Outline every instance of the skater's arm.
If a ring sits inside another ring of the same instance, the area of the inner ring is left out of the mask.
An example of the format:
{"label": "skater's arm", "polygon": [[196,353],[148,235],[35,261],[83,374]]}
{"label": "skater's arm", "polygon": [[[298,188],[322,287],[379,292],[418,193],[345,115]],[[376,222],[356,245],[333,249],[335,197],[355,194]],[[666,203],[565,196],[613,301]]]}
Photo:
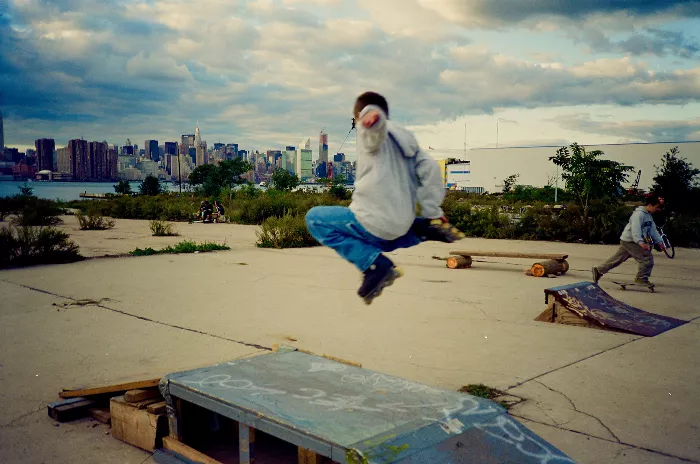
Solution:
{"label": "skater's arm", "polygon": [[357,127],[358,143],[362,145],[370,154],[376,154],[387,136],[387,117],[383,110],[377,106],[373,105],[368,105],[361,111]]}
{"label": "skater's arm", "polygon": [[663,240],[659,233],[658,232],[656,225],[653,221],[650,232],[650,233],[654,243],[657,244],[663,244]]}
{"label": "skater's arm", "polygon": [[420,182],[417,192],[418,200],[421,206],[421,216],[431,219],[440,218],[445,216],[441,206],[445,196],[445,190],[443,186],[439,165],[434,158],[420,149],[416,155],[416,172]]}

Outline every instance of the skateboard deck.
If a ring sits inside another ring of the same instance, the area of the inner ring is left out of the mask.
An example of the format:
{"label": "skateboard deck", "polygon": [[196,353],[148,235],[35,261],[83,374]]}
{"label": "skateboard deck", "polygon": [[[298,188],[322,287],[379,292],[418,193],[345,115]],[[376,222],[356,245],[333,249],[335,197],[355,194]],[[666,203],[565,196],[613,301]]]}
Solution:
{"label": "skateboard deck", "polygon": [[626,290],[626,287],[630,286],[631,287],[638,287],[644,289],[645,289],[649,292],[654,293],[655,289],[653,285],[650,286],[632,282],[622,282],[613,280],[612,282],[620,286],[622,290]]}

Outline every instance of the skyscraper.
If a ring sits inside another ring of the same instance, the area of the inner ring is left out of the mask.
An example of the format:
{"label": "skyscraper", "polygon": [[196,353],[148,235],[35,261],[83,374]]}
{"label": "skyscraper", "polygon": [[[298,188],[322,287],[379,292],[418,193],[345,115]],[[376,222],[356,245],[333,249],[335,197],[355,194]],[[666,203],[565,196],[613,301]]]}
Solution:
{"label": "skyscraper", "polygon": [[35,143],[38,171],[47,170],[54,171],[53,154],[55,147],[54,139],[37,139]]}
{"label": "skyscraper", "polygon": [[[319,163],[328,163],[328,135],[322,131],[320,134],[319,147]],[[309,146],[306,148],[311,148]],[[309,144],[310,145],[310,141]]]}
{"label": "skyscraper", "polygon": [[195,136],[194,143],[196,150],[196,165],[198,166],[208,164],[208,158],[207,147],[206,142],[201,140],[201,135],[198,123],[195,130]]}
{"label": "skyscraper", "polygon": [[159,156],[159,149],[157,140],[145,140],[145,154],[146,158],[151,159],[155,161],[159,161],[160,157]]}
{"label": "skyscraper", "polygon": [[313,165],[311,145],[310,139],[306,139],[306,143],[303,139],[297,152],[297,175],[301,181],[308,181],[312,176],[312,163]]}
{"label": "skyscraper", "polygon": [[88,177],[88,143],[86,140],[78,139],[69,140],[68,146],[70,157],[70,173],[74,180],[85,181]]}

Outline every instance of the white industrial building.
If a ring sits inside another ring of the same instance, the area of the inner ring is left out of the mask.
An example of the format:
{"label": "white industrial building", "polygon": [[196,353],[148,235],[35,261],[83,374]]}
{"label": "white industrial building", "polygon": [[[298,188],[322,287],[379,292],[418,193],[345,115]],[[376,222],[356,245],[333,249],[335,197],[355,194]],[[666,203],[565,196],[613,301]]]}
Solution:
{"label": "white industrial building", "polygon": [[[518,184],[542,187],[555,180],[558,172],[557,167],[549,160],[561,146],[534,146],[529,147],[477,148],[470,149],[465,152],[458,150],[427,150],[431,155],[439,161],[444,171],[443,175],[446,188],[477,191],[479,187],[490,193],[502,191],[503,180],[513,174],[519,174]],[[635,168],[630,172],[628,184],[632,184],[636,178],[638,170],[642,170],[639,187],[648,190],[651,186],[656,172],[655,167],[661,165],[662,156],[673,148],[678,147],[680,157],[684,158],[694,166],[700,168],[700,141],[666,142],[589,145],[582,144],[587,151],[600,150],[604,152],[603,158],[614,160]],[[561,179],[559,171],[559,185],[563,186]],[[454,159],[458,157],[466,160]]]}

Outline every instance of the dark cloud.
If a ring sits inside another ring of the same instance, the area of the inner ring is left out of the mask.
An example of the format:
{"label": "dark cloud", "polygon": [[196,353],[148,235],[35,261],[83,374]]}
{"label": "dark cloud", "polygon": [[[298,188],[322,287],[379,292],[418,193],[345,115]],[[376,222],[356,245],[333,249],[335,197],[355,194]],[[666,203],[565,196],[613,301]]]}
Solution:
{"label": "dark cloud", "polygon": [[572,29],[567,32],[576,42],[586,44],[593,52],[610,53],[618,53],[637,56],[648,55],[661,56],[675,56],[686,59],[692,58],[698,55],[700,51],[700,43],[695,37],[689,37],[682,32],[649,27],[641,31],[632,33],[625,38],[617,40],[611,39],[610,36],[594,25],[587,25],[577,29]]}
{"label": "dark cloud", "polygon": [[578,20],[599,14],[608,14],[621,12],[636,16],[650,16],[667,13],[671,13],[683,17],[700,17],[700,1],[696,0],[554,0],[524,0],[520,1],[506,0],[450,0],[455,6],[459,5],[464,14],[477,14],[483,17],[505,22],[519,22],[525,20],[550,16],[558,16]]}
{"label": "dark cloud", "polygon": [[[242,148],[266,149],[299,142],[303,136],[315,138],[323,126],[330,135],[331,151],[338,147],[350,128],[351,110],[355,96],[366,90],[376,90],[388,96],[394,118],[408,124],[429,124],[470,114],[492,114],[498,108],[529,108],[600,104],[630,105],[663,103],[682,104],[700,100],[700,78],[697,71],[651,73],[643,66],[626,59],[594,62],[575,67],[549,67],[495,55],[470,44],[467,39],[451,36],[443,41],[429,40],[419,34],[391,36],[369,21],[340,19],[327,23],[308,11],[278,8],[245,12],[226,2],[202,0],[194,10],[190,2],[166,0],[137,5],[139,9],[119,8],[93,0],[50,2],[44,7],[53,13],[47,16],[38,8],[21,10],[23,28],[0,17],[0,85],[5,92],[3,113],[14,122],[13,143],[31,144],[34,138],[54,134],[58,141],[79,136],[121,144],[125,138],[175,140],[183,133],[191,133],[198,120],[205,140],[241,143]],[[647,29],[644,33],[661,44],[645,46],[653,50],[697,53],[691,41],[660,29]],[[590,28],[588,41],[603,48],[617,46],[608,37]],[[644,49],[632,37],[624,47]]]}
{"label": "dark cloud", "polygon": [[602,121],[590,119],[590,115],[578,114],[576,115],[563,116],[550,120],[563,128],[602,135],[622,137],[629,140],[652,141],[695,141],[700,139],[700,119],[688,120],[658,121],[647,120],[618,122],[614,120]]}

